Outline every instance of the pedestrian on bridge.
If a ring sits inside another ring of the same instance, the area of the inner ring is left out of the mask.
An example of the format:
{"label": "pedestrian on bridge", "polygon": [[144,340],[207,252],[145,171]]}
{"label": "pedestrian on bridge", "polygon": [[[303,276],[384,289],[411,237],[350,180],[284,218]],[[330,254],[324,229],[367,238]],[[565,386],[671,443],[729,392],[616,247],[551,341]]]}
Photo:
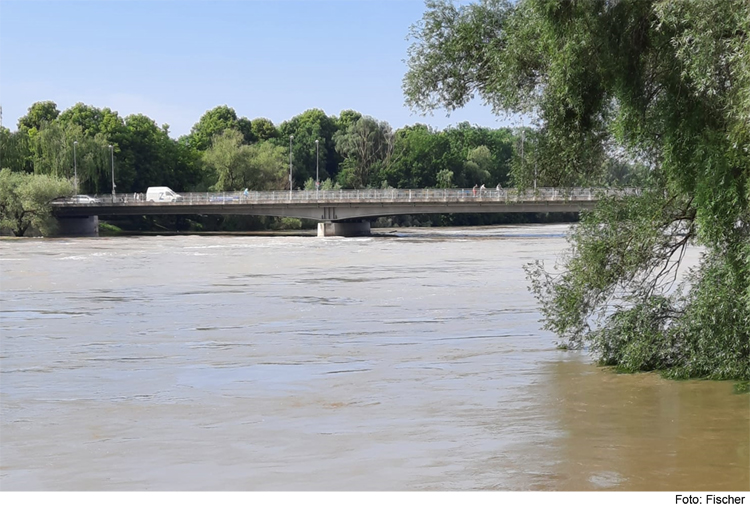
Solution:
{"label": "pedestrian on bridge", "polygon": [[476,194],[478,185],[476,183],[475,186],[473,188],[473,196],[476,197]]}

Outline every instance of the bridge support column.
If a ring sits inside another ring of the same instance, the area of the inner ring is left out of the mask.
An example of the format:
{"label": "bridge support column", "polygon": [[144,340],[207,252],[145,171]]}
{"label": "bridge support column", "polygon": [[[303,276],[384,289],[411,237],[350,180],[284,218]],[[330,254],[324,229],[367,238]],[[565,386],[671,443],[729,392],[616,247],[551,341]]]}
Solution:
{"label": "bridge support column", "polygon": [[55,236],[76,236],[95,237],[99,236],[98,228],[99,220],[98,216],[85,216],[83,217],[58,217],[57,220],[58,227]]}
{"label": "bridge support column", "polygon": [[343,237],[369,236],[371,227],[369,221],[363,221],[361,222],[324,222],[318,223],[318,230],[317,237],[323,237],[336,236]]}

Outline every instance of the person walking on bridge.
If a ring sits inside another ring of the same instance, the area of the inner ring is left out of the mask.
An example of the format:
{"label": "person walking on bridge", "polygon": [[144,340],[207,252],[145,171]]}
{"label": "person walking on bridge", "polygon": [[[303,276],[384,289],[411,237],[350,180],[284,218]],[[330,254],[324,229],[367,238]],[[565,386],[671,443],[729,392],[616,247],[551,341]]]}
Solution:
{"label": "person walking on bridge", "polygon": [[475,186],[473,188],[473,196],[476,197],[477,187],[478,187],[476,183]]}

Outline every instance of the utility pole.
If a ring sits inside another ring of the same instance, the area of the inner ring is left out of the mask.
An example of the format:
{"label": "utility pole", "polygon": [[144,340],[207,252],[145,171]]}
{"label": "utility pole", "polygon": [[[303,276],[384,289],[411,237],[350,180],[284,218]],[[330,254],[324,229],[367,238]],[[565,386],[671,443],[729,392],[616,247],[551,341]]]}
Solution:
{"label": "utility pole", "polygon": [[290,151],[289,168],[290,196],[291,198],[293,187],[293,177],[292,172],[293,156],[292,147],[293,135],[290,135]]}
{"label": "utility pole", "polygon": [[319,189],[319,184],[320,186],[319,179],[319,140],[317,139],[315,140],[316,148],[316,193]]}
{"label": "utility pole", "polygon": [[78,188],[77,167],[77,161],[76,152],[77,140],[73,142],[74,154],[74,178],[75,190],[76,196],[78,193]]}
{"label": "utility pole", "polygon": [[109,148],[111,152],[111,163],[112,185],[112,202],[114,202],[114,200],[116,193],[116,188],[114,174],[114,168],[113,149],[113,145],[109,145]]}

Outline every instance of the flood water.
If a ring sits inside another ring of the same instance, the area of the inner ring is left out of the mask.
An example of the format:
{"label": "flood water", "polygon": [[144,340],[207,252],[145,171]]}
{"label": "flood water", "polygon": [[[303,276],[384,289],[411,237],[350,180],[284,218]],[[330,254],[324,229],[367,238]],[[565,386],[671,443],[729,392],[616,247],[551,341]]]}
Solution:
{"label": "flood water", "polygon": [[423,229],[357,239],[300,237],[198,236],[23,240],[0,240],[1,396],[0,483],[1,490],[750,490],[750,396],[734,394],[732,382],[674,382],[652,374],[620,375],[594,365],[585,354],[557,350],[554,336],[540,328],[537,306],[528,289],[522,265],[536,259],[551,261],[565,248],[564,225],[433,230]]}

